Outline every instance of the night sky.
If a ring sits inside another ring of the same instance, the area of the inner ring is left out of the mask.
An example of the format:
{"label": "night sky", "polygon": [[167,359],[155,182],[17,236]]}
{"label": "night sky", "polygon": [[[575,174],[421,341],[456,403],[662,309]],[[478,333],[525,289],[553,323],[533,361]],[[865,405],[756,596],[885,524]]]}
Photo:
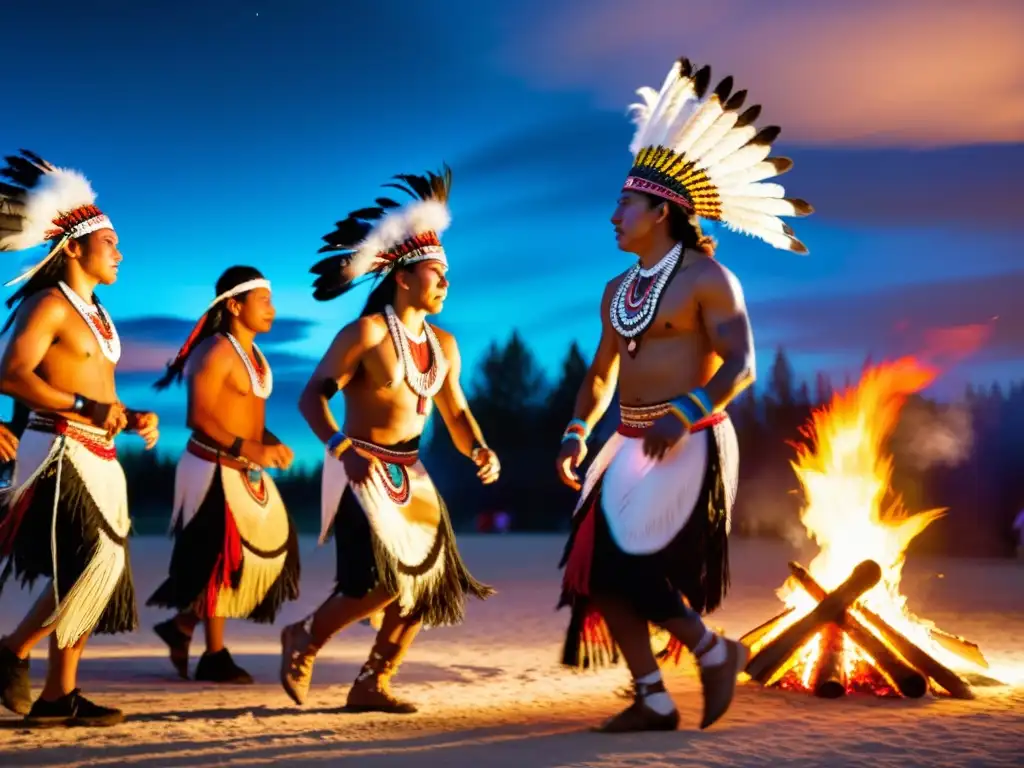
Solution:
{"label": "night sky", "polygon": [[[82,4],[42,1],[0,7],[4,74],[0,153],[28,147],[54,163],[85,171],[118,230],[125,259],[118,283],[101,294],[123,337],[120,391],[128,405],[157,409],[164,423],[163,451],[180,451],[185,434],[183,391],[153,392],[150,386],[209,300],[218,274],[231,264],[254,264],[271,279],[280,318],[266,348],[276,375],[268,425],[309,461],[320,453],[294,408],[298,392],[335,332],[359,311],[366,291],[324,305],[312,301],[309,272],[322,236],[349,210],[370,204],[389,175],[453,167],[452,226],[446,238],[453,287],[439,324],[457,334],[470,371],[490,343],[518,328],[552,377],[571,339],[591,353],[597,340],[599,289],[632,258],[616,249],[609,217],[630,162],[627,106],[639,85],[659,86],[674,57],[711,64],[715,80],[729,73],[764,109],[759,125],[777,123],[784,129],[775,153],[794,157],[796,168],[781,179],[790,194],[814,203],[817,214],[792,223],[812,254],[802,258],[712,226],[721,259],[742,279],[765,374],[778,344],[790,350],[799,376],[856,371],[866,356],[977,350],[943,375],[937,394],[958,394],[966,382],[1024,377],[1024,248],[1024,50],[1017,39],[1024,26],[1024,5],[1013,2],[692,2],[681,0],[548,0],[354,3],[305,0]],[[24,261],[8,253],[5,278]]]}

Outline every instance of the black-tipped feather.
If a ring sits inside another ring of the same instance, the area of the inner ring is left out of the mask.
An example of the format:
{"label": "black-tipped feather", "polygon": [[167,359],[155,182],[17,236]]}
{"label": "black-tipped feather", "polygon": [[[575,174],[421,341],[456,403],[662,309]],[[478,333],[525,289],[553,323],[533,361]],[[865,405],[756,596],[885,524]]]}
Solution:
{"label": "black-tipped feather", "polygon": [[687,57],[680,57],[679,61],[680,67],[680,75],[685,78],[691,76],[693,71],[692,64]]}
{"label": "black-tipped feather", "polygon": [[774,167],[776,175],[781,175],[792,169],[793,165],[793,160],[787,157],[780,156],[778,157],[768,157],[765,162],[771,163]]}
{"label": "black-tipped feather", "polygon": [[410,188],[404,185],[393,183],[388,183],[383,185],[386,188],[390,188],[397,189],[405,193],[410,197],[416,199],[416,194]]}
{"label": "black-tipped feather", "polygon": [[724,103],[729,99],[734,83],[733,76],[726,76],[716,87],[714,93],[718,98],[720,102]]}
{"label": "black-tipped feather", "polygon": [[814,212],[814,207],[804,200],[797,198],[786,198],[786,200],[794,206],[796,216],[802,217],[810,215]]}
{"label": "black-tipped feather", "polygon": [[[335,230],[321,237],[325,244],[318,249],[318,253],[337,253],[316,263],[310,271],[319,275],[314,283],[314,299],[326,301],[340,296],[362,281],[362,277],[351,280],[344,275],[345,268],[354,255],[354,249],[370,234],[377,222],[391,210],[399,208],[403,205],[388,197],[379,197],[375,199],[376,206],[360,209],[349,214],[347,218],[335,223]],[[401,191],[414,200],[425,201],[431,199],[446,203],[450,189],[452,173],[449,167],[445,164],[439,173],[428,172],[424,175],[400,174],[392,177],[398,181],[386,183],[382,187]]]}
{"label": "black-tipped feather", "polygon": [[763,108],[759,105],[753,105],[743,112],[737,120],[736,127],[744,127],[752,124],[757,120]]}
{"label": "black-tipped feather", "polygon": [[24,188],[14,186],[1,181],[0,182],[0,195],[6,198],[21,199],[24,194]]}
{"label": "black-tipped feather", "polygon": [[19,150],[24,157],[47,171],[52,171],[53,167],[50,163],[33,152],[23,148]]}
{"label": "black-tipped feather", "polygon": [[742,107],[748,92],[745,90],[740,90],[733,94],[724,105],[724,109],[727,111],[737,111]]}
{"label": "black-tipped feather", "polygon": [[47,171],[52,170],[51,165],[34,153],[24,150],[20,150],[23,156],[9,155],[4,158],[8,166],[0,170],[0,175],[9,179],[25,190],[33,188]]}
{"label": "black-tipped feather", "polygon": [[710,66],[706,65],[699,70],[694,77],[694,88],[697,99],[703,99],[710,83],[711,75],[711,70]]}
{"label": "black-tipped feather", "polygon": [[759,145],[771,145],[777,138],[781,132],[780,126],[768,126],[761,129],[750,142],[750,144]]}

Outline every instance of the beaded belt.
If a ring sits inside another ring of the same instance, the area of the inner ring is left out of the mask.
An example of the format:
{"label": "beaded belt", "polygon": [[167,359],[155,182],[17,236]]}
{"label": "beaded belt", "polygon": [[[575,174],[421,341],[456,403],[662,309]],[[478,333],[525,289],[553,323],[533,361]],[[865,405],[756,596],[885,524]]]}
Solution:
{"label": "beaded belt", "polygon": [[418,439],[404,443],[399,445],[415,445],[411,450],[399,450],[395,448],[381,446],[371,442],[350,437],[353,446],[368,454],[377,458],[383,462],[408,466],[416,464],[418,460]]}
{"label": "beaded belt", "polygon": [[[652,405],[632,406],[620,404],[620,424],[617,431],[621,434],[628,437],[640,437],[658,419],[671,412],[671,404],[666,402]],[[692,434],[716,425],[728,418],[725,411],[718,411],[694,423],[689,430]]]}
{"label": "beaded belt", "polygon": [[78,422],[59,416],[32,412],[29,416],[26,428],[37,432],[64,436],[81,445],[99,458],[113,461],[116,457],[116,451],[113,440],[108,437],[106,430],[92,425]]}
{"label": "beaded belt", "polygon": [[186,447],[186,451],[196,457],[212,463],[219,463],[225,466],[259,476],[262,470],[260,466],[242,457],[236,457],[230,454],[225,449],[206,443],[193,434]]}

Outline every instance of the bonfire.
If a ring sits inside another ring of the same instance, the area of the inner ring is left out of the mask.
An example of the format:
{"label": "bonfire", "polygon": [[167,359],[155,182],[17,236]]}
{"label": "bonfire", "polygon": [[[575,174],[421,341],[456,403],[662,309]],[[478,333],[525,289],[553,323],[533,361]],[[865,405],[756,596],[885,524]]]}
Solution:
{"label": "bonfire", "polygon": [[807,568],[791,562],[791,576],[777,592],[786,609],[742,638],[752,651],[746,674],[761,684],[837,698],[849,692],[868,692],[880,696],[921,697],[930,690],[960,698],[971,698],[970,686],[956,671],[988,667],[976,645],[941,630],[910,612],[899,586],[906,551],[910,542],[945,512],[938,509],[911,514],[891,490],[892,458],[885,449],[906,398],[931,384],[937,372],[909,357],[868,369],[856,387],[837,394],[828,405],[816,410],[802,433],[808,442],[799,444],[793,467],[805,498],[800,520],[820,550]]}

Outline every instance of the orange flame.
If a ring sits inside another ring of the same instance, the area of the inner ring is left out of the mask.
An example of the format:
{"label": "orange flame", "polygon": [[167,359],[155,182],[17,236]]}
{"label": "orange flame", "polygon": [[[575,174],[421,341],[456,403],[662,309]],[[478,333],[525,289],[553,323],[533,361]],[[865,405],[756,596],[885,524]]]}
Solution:
{"label": "orange flame", "polygon": [[[862,560],[872,559],[882,568],[882,580],[858,600],[922,648],[952,667],[963,667],[962,660],[942,651],[929,634],[932,625],[909,614],[899,587],[906,549],[914,538],[945,512],[941,508],[910,515],[891,491],[892,457],[885,452],[886,441],[893,431],[907,397],[929,386],[937,377],[937,369],[909,357],[867,368],[857,386],[835,395],[829,405],[815,410],[803,433],[809,443],[797,445],[797,458],[792,464],[805,498],[800,520],[820,550],[808,567],[813,577],[827,591],[839,586]],[[795,662],[779,670],[770,684],[781,681],[787,686],[809,689],[812,670],[826,643],[820,632],[792,657]],[[794,611],[754,645],[754,652],[812,609],[816,603],[792,578],[779,589],[779,597]],[[854,669],[870,668],[870,659],[846,636],[839,648],[853,688],[864,683],[855,679]],[[888,682],[878,676],[880,670],[874,670],[876,693],[885,690]]]}

